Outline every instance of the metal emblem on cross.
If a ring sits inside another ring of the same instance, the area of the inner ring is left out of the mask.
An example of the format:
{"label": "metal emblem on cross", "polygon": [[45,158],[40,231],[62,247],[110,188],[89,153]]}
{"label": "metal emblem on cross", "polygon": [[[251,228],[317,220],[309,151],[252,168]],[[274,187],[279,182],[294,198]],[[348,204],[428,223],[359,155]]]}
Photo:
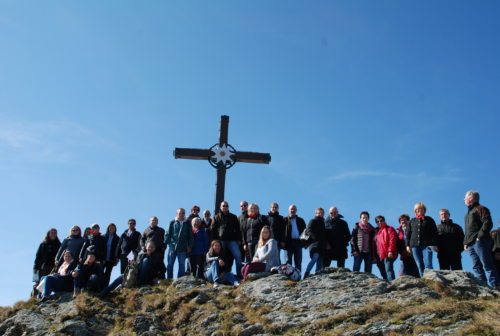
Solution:
{"label": "metal emblem on cross", "polygon": [[232,167],[236,162],[259,163],[269,164],[271,157],[269,153],[246,152],[238,151],[228,143],[228,136],[229,116],[221,115],[219,142],[208,149],[178,148],[174,148],[174,159],[181,159],[206,160],[217,170],[215,205],[215,213],[219,212],[219,205],[224,200],[225,178],[226,170]]}

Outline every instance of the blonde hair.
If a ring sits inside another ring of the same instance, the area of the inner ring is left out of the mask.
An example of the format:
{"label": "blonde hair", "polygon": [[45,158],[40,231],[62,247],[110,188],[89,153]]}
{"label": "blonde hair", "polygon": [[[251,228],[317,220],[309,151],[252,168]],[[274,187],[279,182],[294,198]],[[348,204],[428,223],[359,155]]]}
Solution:
{"label": "blonde hair", "polygon": [[[272,233],[270,227],[271,226],[266,225],[262,227],[259,238],[258,247],[262,247],[266,242],[272,238]],[[269,236],[267,240],[265,242],[263,238],[263,233],[265,229],[267,229],[269,233]]]}
{"label": "blonde hair", "polygon": [[253,212],[252,212],[252,208],[255,208],[256,209],[256,213],[260,213],[260,209],[258,205],[259,204],[254,203],[250,203],[252,204],[249,204],[248,209],[248,213],[255,213]]}
{"label": "blonde hair", "polygon": [[426,207],[424,203],[420,202],[419,202],[415,204],[414,209],[414,211],[415,213],[418,208],[422,208],[424,210],[424,214],[426,211]]}

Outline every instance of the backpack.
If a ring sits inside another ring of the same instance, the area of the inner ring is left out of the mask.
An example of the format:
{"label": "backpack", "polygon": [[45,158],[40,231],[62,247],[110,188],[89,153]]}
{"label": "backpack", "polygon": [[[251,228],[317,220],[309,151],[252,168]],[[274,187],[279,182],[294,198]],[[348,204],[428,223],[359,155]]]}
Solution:
{"label": "backpack", "polygon": [[122,282],[122,287],[125,288],[131,288],[135,287],[137,283],[138,273],[138,264],[134,262],[128,264],[124,272]]}
{"label": "backpack", "polygon": [[301,272],[296,268],[291,265],[287,264],[282,264],[282,265],[275,267],[274,266],[271,270],[272,273],[276,273],[281,274],[286,276],[291,279],[289,280],[295,281],[299,281],[301,278]]}

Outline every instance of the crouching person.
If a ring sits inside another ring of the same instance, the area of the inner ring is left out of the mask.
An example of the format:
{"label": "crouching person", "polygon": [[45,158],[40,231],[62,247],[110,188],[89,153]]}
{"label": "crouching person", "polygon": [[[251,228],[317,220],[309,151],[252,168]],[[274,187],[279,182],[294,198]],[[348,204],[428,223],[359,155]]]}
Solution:
{"label": "crouching person", "polygon": [[213,240],[210,247],[206,257],[206,265],[205,278],[210,282],[214,284],[214,287],[218,287],[220,284],[224,284],[237,286],[240,284],[236,279],[235,275],[229,271],[226,271],[226,262],[224,259],[224,254],[220,240]]}
{"label": "crouching person", "polygon": [[[130,261],[131,265],[136,263],[137,267],[137,271],[134,276],[137,278],[131,280],[127,279],[129,287],[136,286],[153,285],[159,279],[160,279],[165,272],[165,268],[163,263],[162,254],[158,249],[157,251],[155,242],[151,240],[146,245],[146,253],[139,254],[137,261]],[[99,297],[104,297],[124,283],[124,276],[128,276],[126,271],[123,276],[122,274],[114,280],[111,284],[99,293]]]}
{"label": "crouching person", "polygon": [[76,268],[77,263],[74,259],[70,250],[66,250],[63,254],[63,261],[59,267],[56,273],[45,276],[42,277],[39,285],[37,289],[40,293],[40,300],[44,301],[51,297],[52,292],[56,292],[69,291],[73,290],[73,278],[71,275],[72,271]]}
{"label": "crouching person", "polygon": [[74,278],[74,297],[81,293],[82,290],[99,291],[101,287],[103,279],[103,271],[102,267],[100,263],[96,262],[95,250],[91,246],[87,250],[87,255],[84,263],[79,265],[72,273],[72,277]]}

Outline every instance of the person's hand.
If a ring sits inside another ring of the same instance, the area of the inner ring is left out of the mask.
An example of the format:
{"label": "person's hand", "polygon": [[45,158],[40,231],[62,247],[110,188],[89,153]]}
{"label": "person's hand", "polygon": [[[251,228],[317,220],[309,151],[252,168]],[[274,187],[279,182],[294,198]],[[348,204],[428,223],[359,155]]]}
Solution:
{"label": "person's hand", "polygon": [[188,246],[187,248],[187,252],[188,254],[191,253],[192,250],[191,247]]}
{"label": "person's hand", "polygon": [[253,258],[253,262],[259,262],[260,261],[259,258],[255,257]]}
{"label": "person's hand", "polygon": [[388,258],[390,259],[394,259],[394,253],[390,252],[388,254]]}
{"label": "person's hand", "polygon": [[464,245],[464,250],[467,250],[468,248],[468,246],[466,245]]}
{"label": "person's hand", "polygon": [[219,265],[222,267],[226,266],[225,265],[224,261],[222,259],[218,259]]}
{"label": "person's hand", "polygon": [[351,254],[355,257],[358,257],[359,255],[359,253],[355,251]]}
{"label": "person's hand", "polygon": [[407,252],[411,255],[411,250],[410,246],[407,246],[406,248]]}
{"label": "person's hand", "polygon": [[280,244],[283,249],[287,246],[286,245],[285,242],[281,242],[281,244]]}
{"label": "person's hand", "polygon": [[71,274],[73,278],[76,278],[78,276],[78,272],[77,271],[73,271]]}
{"label": "person's hand", "polygon": [[243,246],[244,251],[248,251],[248,246],[249,245],[245,244]]}

